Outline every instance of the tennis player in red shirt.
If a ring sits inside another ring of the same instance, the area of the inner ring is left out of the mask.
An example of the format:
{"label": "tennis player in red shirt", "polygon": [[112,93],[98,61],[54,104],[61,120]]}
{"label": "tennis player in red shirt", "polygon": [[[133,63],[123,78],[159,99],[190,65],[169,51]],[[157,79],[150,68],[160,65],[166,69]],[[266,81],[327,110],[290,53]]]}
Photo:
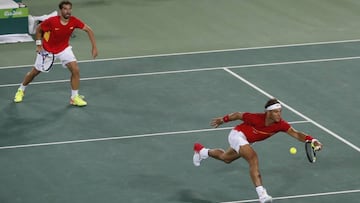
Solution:
{"label": "tennis player in red shirt", "polygon": [[92,46],[92,57],[95,58],[98,53],[94,34],[91,28],[79,19],[71,15],[72,9],[72,3],[69,1],[61,1],[59,5],[59,15],[57,16],[51,17],[41,23],[36,30],[36,51],[38,52],[34,66],[31,71],[27,73],[15,96],[14,101],[17,103],[22,101],[24,96],[26,87],[36,76],[42,72],[48,72],[49,70],[44,70],[41,64],[43,60],[40,53],[45,51],[54,55],[55,58],[60,60],[64,68],[68,68],[71,73],[71,94],[70,103],[75,106],[86,106],[87,102],[83,99],[85,98],[79,94],[80,76],[79,67],[75,56],[69,43],[70,37],[75,29],[81,29],[87,33]]}
{"label": "tennis player in red shirt", "polygon": [[310,141],[314,143],[316,151],[322,149],[322,144],[316,139],[309,135],[294,129],[289,123],[282,119],[281,114],[281,103],[276,99],[270,99],[265,105],[265,113],[234,112],[221,117],[215,118],[211,121],[211,125],[216,128],[224,123],[237,120],[242,120],[243,122],[232,129],[228,136],[228,140],[230,147],[225,151],[222,149],[212,149],[206,148],[199,143],[194,143],[194,151],[193,162],[195,166],[200,166],[200,162],[206,158],[211,157],[222,161],[226,163],[230,163],[242,157],[248,162],[250,171],[250,176],[255,187],[261,203],[272,202],[272,197],[268,195],[266,190],[263,186],[261,176],[259,170],[258,159],[257,154],[251,146],[252,143],[264,140],[279,132],[284,132],[302,142]]}

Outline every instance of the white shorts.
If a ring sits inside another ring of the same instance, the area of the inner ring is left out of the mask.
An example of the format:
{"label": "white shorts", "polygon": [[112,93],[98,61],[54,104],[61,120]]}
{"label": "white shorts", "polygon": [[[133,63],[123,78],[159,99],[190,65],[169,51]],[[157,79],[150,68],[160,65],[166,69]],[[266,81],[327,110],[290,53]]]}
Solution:
{"label": "white shorts", "polygon": [[[55,60],[58,59],[59,59],[62,64],[63,67],[66,68],[68,67],[66,65],[71,62],[76,61],[76,58],[72,50],[72,46],[68,46],[68,47],[63,50],[63,51],[59,53],[54,55],[55,56]],[[42,60],[43,60],[41,55],[37,54],[34,66],[37,70],[44,72],[42,69]],[[49,71],[44,71],[47,72]]]}
{"label": "white shorts", "polygon": [[231,130],[231,131],[228,136],[228,140],[230,147],[234,149],[237,153],[239,153],[240,147],[245,145],[249,143],[246,137],[243,133],[243,132],[235,130]]}

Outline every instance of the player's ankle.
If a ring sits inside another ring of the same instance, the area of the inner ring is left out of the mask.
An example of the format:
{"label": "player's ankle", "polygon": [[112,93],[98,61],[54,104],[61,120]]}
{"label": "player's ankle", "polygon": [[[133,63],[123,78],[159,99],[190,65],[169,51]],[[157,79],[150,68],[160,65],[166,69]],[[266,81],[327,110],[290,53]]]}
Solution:
{"label": "player's ankle", "polygon": [[17,88],[23,91],[25,91],[25,90],[27,86],[26,86],[22,84],[21,84],[19,88]]}
{"label": "player's ankle", "polygon": [[72,99],[78,95],[79,94],[79,90],[71,90],[71,97]]}
{"label": "player's ankle", "polygon": [[202,159],[205,159],[209,157],[208,153],[209,149],[208,148],[204,148],[200,150],[199,153]]}
{"label": "player's ankle", "polygon": [[257,186],[256,189],[256,191],[259,197],[266,195],[267,195],[266,189],[262,186]]}

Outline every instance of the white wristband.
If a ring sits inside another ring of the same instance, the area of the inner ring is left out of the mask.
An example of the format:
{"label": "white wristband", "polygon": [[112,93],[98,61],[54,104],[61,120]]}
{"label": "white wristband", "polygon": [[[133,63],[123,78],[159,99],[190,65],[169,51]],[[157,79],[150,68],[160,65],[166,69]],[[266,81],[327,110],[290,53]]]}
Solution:
{"label": "white wristband", "polygon": [[42,45],[42,41],[41,40],[37,40],[35,41],[36,45]]}

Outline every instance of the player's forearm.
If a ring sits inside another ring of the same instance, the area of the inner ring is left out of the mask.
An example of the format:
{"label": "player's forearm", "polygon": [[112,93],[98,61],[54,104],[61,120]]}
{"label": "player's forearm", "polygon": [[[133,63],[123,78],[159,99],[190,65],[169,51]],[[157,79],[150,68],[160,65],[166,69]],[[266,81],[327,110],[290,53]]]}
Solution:
{"label": "player's forearm", "polygon": [[93,49],[98,47],[96,47],[96,42],[94,33],[91,28],[90,28],[86,30],[87,33]]}
{"label": "player's forearm", "polygon": [[36,29],[35,38],[37,40],[41,40],[42,39],[43,31],[42,32],[41,28],[39,24]]}
{"label": "player's forearm", "polygon": [[302,132],[297,132],[298,136],[297,137],[298,140],[302,142],[311,141],[313,139],[315,139],[310,135],[306,134]]}
{"label": "player's forearm", "polygon": [[242,113],[240,112],[235,112],[233,113],[232,113],[225,115],[222,119],[223,122],[228,122],[236,120],[241,120],[242,118]]}
{"label": "player's forearm", "polygon": [[222,124],[228,122],[235,120],[243,119],[242,118],[242,113],[238,112],[236,112],[234,113],[228,114],[222,117],[218,117],[213,119],[210,124],[212,124],[210,125],[216,128]]}
{"label": "player's forearm", "polygon": [[39,52],[41,51],[42,47],[42,40],[43,30],[42,32],[41,28],[39,24],[36,29],[35,37],[36,51]]}
{"label": "player's forearm", "polygon": [[308,137],[308,139],[311,138],[311,136],[302,132],[298,131],[292,127],[286,132],[290,135],[301,142],[305,142]]}
{"label": "player's forearm", "polygon": [[310,135],[303,133],[299,132],[302,134],[301,139],[302,137],[301,141],[304,142],[312,142],[310,143],[314,144],[315,148],[314,148],[316,151],[321,150],[323,146],[321,142],[315,138]]}

